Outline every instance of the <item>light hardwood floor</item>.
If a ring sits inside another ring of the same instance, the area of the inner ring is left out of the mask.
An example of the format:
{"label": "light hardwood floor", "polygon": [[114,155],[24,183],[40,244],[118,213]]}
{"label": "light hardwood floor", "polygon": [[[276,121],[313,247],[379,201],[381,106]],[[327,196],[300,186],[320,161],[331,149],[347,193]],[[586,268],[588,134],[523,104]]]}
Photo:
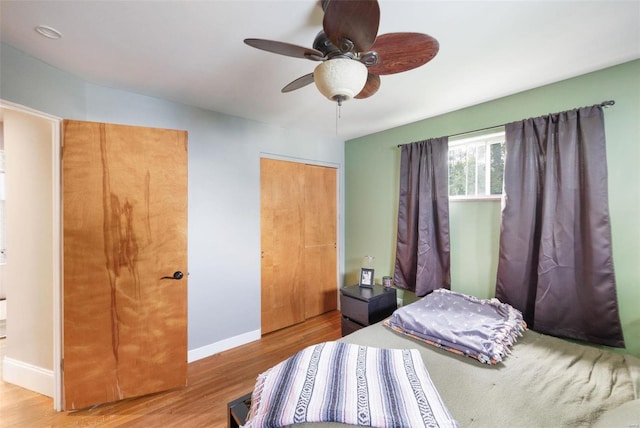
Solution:
{"label": "light hardwood floor", "polygon": [[179,427],[183,428],[202,427],[227,427],[227,403],[251,391],[255,382],[257,375],[309,345],[337,339],[341,337],[340,312],[333,311],[308,320],[303,323],[265,335],[262,339],[212,356],[190,364],[188,368],[188,387],[144,397],[72,412],[53,412],[52,399],[0,381],[0,427],[38,428],[43,427],[94,427],[98,426],[119,427]]}

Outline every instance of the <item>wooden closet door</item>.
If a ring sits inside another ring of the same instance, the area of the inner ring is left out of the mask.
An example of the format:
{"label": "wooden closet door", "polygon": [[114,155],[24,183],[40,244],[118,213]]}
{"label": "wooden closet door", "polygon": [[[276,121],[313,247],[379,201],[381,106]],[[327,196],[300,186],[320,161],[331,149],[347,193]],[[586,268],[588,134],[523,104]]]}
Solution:
{"label": "wooden closet door", "polygon": [[309,318],[337,308],[337,212],[336,208],[337,192],[337,170],[333,168],[311,165],[305,165],[305,244],[304,255],[305,277],[305,317]]}
{"label": "wooden closet door", "polygon": [[304,283],[304,164],[261,158],[261,165],[261,277],[261,297],[262,301],[261,330],[264,334],[304,321],[305,317],[303,281]]}
{"label": "wooden closet door", "polygon": [[301,322],[306,319],[337,308],[337,209],[336,168],[331,168],[263,158],[261,162],[261,233],[262,261],[261,265],[262,327],[263,334]]}
{"label": "wooden closet door", "polygon": [[[63,336],[63,406],[65,410],[79,409],[93,405],[152,393],[186,385],[187,357],[187,132],[75,121],[64,121],[62,170],[63,184],[63,244],[64,307]],[[178,270],[184,275],[180,280],[171,279]]]}

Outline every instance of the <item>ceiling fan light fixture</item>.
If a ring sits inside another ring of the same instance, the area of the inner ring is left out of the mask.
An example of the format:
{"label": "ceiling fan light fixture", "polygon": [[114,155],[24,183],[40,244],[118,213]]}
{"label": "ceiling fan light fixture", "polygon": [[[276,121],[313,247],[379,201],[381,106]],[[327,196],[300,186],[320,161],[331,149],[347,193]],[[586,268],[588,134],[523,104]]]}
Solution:
{"label": "ceiling fan light fixture", "polygon": [[366,66],[359,61],[347,58],[335,58],[323,62],[316,67],[313,74],[315,83],[319,91],[329,100],[341,102],[352,98],[359,94],[366,84],[368,72]]}

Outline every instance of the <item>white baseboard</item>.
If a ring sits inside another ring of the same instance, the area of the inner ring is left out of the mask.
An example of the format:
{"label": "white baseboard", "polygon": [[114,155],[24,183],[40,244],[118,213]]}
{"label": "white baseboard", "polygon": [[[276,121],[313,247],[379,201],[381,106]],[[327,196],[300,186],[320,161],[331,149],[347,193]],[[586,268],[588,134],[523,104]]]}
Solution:
{"label": "white baseboard", "polygon": [[49,397],[53,397],[54,387],[54,375],[53,371],[29,364],[21,361],[6,357],[3,358],[3,369],[2,376],[4,381],[44,395]]}
{"label": "white baseboard", "polygon": [[188,362],[190,363],[213,355],[235,347],[243,345],[261,338],[261,330],[256,330],[239,335],[195,349],[188,351]]}

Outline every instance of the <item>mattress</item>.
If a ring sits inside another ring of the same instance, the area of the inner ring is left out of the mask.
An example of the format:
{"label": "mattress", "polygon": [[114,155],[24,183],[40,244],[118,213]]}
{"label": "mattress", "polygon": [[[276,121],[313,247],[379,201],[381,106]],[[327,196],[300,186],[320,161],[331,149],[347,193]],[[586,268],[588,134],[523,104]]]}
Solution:
{"label": "mattress", "polygon": [[[412,348],[418,349],[431,378],[444,403],[461,427],[585,427],[600,424],[604,426],[614,423],[625,426],[639,426],[640,402],[638,395],[640,388],[640,359],[596,347],[543,335],[528,329],[513,347],[511,354],[497,365],[482,364],[471,358],[458,355],[425,344],[393,331],[378,323],[343,337],[340,341],[369,346],[401,349]],[[338,424],[300,424],[295,427],[317,428],[346,426]]]}

